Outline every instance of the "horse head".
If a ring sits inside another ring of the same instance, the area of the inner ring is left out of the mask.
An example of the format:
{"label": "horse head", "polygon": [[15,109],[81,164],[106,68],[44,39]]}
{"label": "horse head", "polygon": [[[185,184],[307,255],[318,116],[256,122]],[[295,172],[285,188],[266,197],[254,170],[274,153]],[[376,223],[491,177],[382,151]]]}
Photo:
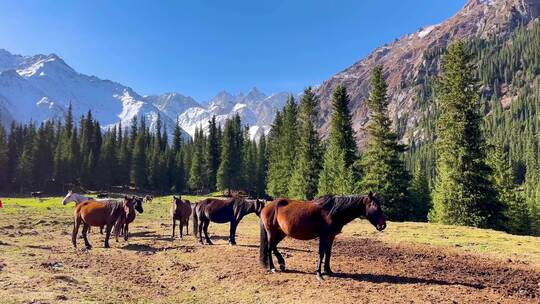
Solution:
{"label": "horse head", "polygon": [[67,205],[69,202],[74,201],[73,196],[72,198],[73,194],[72,190],[69,190],[62,203],[64,204],[62,205]]}
{"label": "horse head", "polygon": [[173,202],[176,206],[176,209],[179,209],[183,201],[182,200],[180,195],[179,197],[173,196]]}
{"label": "horse head", "polygon": [[374,227],[379,231],[383,231],[386,227],[386,221],[385,216],[382,210],[380,201],[377,196],[377,194],[370,191],[368,195],[364,201],[365,207],[365,216]]}
{"label": "horse head", "polygon": [[131,198],[126,195],[124,198],[123,203],[123,209],[126,217],[128,217],[131,211],[132,213],[134,208],[135,202],[135,198],[133,195]]}
{"label": "horse head", "polygon": [[143,209],[143,198],[141,197],[136,197],[135,200],[134,207],[136,211],[142,214],[144,210]]}
{"label": "horse head", "polygon": [[265,206],[265,202],[264,200],[256,199],[254,203],[255,207],[255,212],[257,216],[260,216],[260,214],[262,210]]}

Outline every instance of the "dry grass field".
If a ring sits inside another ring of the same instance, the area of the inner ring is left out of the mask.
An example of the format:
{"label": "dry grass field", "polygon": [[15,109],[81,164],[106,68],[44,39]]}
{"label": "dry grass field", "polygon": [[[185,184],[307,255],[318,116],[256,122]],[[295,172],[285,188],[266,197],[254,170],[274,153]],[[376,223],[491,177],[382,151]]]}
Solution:
{"label": "dry grass field", "polygon": [[[303,242],[287,239],[279,245],[287,261],[287,273],[269,273],[258,265],[258,217],[251,215],[243,220],[238,227],[237,247],[227,246],[228,225],[210,224],[210,230],[215,246],[199,245],[191,233],[182,240],[171,240],[171,222],[168,215],[171,197],[161,197],[144,206],[146,212],[138,215],[132,227],[129,241],[111,242],[112,249],[103,249],[103,236],[94,228],[89,239],[95,247],[91,251],[85,250],[81,239],[77,250],[70,243],[72,226],[71,214],[74,205],[62,206],[60,197],[42,200],[14,198],[3,199],[5,208],[0,209],[0,296],[1,303],[540,303],[540,238],[515,236],[496,231],[417,223],[390,223],[383,233],[378,232],[365,221],[357,220],[346,227],[335,243],[332,259],[335,276],[320,282],[314,276],[317,256],[317,241]],[[193,202],[199,198],[187,197]]]}

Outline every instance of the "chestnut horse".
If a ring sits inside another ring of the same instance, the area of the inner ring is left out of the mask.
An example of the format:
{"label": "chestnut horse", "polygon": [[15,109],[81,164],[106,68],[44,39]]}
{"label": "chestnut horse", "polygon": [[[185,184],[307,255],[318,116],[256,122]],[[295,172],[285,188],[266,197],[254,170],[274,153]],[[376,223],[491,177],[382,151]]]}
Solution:
{"label": "chestnut horse", "polygon": [[376,196],[370,192],[368,196],[325,196],[314,201],[298,201],[287,199],[277,199],[270,203],[261,211],[260,240],[260,261],[264,268],[268,267],[274,273],[275,269],[271,254],[276,255],[281,271],[285,271],[285,261],[277,248],[278,243],[288,236],[301,240],[310,240],[319,237],[319,256],[316,273],[318,279],[322,279],[321,267],[324,257],[324,270],[327,275],[332,275],[330,264],[331,251],[334,239],[341,231],[344,226],[356,218],[365,216],[379,232],[386,228],[385,217]]}
{"label": "chestnut horse", "polygon": [[173,222],[172,237],[174,240],[175,234],[176,220],[180,221],[179,222],[179,239],[182,239],[183,235],[183,227],[186,226],[186,235],[188,234],[189,218],[192,212],[191,204],[189,200],[183,200],[179,197],[173,196],[173,199],[170,210],[170,214]]}
{"label": "chestnut horse", "polygon": [[80,225],[83,224],[83,235],[85,243],[87,249],[91,249],[92,247],[88,240],[87,232],[90,226],[106,226],[105,244],[105,248],[109,248],[109,240],[112,228],[118,219],[123,214],[129,214],[129,210],[132,209],[135,202],[133,198],[128,198],[127,196],[121,201],[116,201],[102,202],[91,200],[83,202],[74,209],[74,226],[72,236],[72,242],[74,247],[77,247],[76,241],[77,239],[76,235],[77,235]]}
{"label": "chestnut horse", "polygon": [[133,197],[134,203],[129,207],[124,209],[124,213],[117,219],[115,227],[115,238],[118,243],[118,236],[123,234],[125,242],[128,240],[129,232],[129,224],[135,220],[136,216],[136,211],[142,214],[144,210],[143,209],[143,198],[139,197]]}
{"label": "chestnut horse", "polygon": [[235,197],[225,200],[210,198],[202,200],[195,205],[193,212],[193,229],[195,236],[199,236],[200,243],[203,244],[203,238],[202,234],[204,233],[207,244],[212,245],[212,243],[208,235],[208,227],[210,222],[221,223],[225,223],[230,222],[229,245],[236,245],[236,241],[235,239],[237,226],[244,216],[251,213],[255,213],[258,217],[264,205],[264,202],[260,200],[249,200],[239,197]]}

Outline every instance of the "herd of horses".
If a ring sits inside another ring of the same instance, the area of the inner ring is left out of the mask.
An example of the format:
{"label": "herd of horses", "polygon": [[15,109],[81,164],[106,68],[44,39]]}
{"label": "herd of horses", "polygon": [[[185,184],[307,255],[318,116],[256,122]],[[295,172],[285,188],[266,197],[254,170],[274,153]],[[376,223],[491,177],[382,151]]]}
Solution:
{"label": "herd of horses", "polygon": [[[193,232],[202,244],[213,244],[208,234],[209,222],[222,223],[230,223],[229,244],[236,245],[236,228],[245,215],[255,213],[260,219],[260,248],[259,258],[261,265],[272,272],[276,271],[272,256],[276,257],[280,271],[285,271],[285,259],[276,246],[287,236],[300,240],[311,240],[319,237],[319,253],[316,272],[317,278],[322,280],[322,275],[333,275],[330,263],[333,242],[344,226],[356,218],[364,217],[379,231],[386,229],[386,220],[377,195],[371,192],[367,195],[334,196],[328,195],[312,201],[301,201],[282,198],[267,202],[257,199],[253,200],[242,197],[234,197],[227,199],[206,198],[194,204],[187,200],[174,196],[169,210],[172,221],[172,238],[175,238],[176,221],[178,221],[179,233],[178,238],[183,239],[183,228],[189,235],[189,219],[192,218]],[[120,234],[127,240],[129,233],[129,224],[135,220],[137,212],[143,214],[143,202],[150,202],[152,197],[125,196],[121,199],[102,198],[96,199],[77,194],[69,191],[62,204],[77,203],[73,214],[74,224],[72,238],[73,247],[77,248],[77,237],[80,226],[83,225],[82,235],[87,249],[93,248],[88,240],[88,233],[91,227],[105,228],[105,247],[109,248],[109,239],[113,228],[117,242]]]}

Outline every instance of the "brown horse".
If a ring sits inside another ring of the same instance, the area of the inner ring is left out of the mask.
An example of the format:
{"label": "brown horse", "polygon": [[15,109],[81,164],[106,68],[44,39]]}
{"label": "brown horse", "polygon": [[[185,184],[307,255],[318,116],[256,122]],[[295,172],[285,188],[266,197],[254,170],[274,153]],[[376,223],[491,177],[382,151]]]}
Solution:
{"label": "brown horse", "polygon": [[193,212],[193,229],[195,236],[199,236],[200,243],[203,244],[203,238],[202,233],[204,233],[207,244],[212,245],[212,243],[208,235],[208,227],[210,222],[221,223],[225,223],[230,222],[230,226],[229,245],[236,245],[236,241],[235,239],[237,226],[244,216],[251,213],[255,213],[258,217],[264,206],[264,202],[260,200],[249,200],[239,197],[234,197],[226,200],[223,200],[210,198],[202,200],[195,205]]}
{"label": "brown horse", "polygon": [[118,236],[123,234],[125,242],[128,240],[129,232],[129,224],[135,220],[136,216],[136,211],[142,214],[144,210],[142,205],[143,199],[140,197],[133,197],[134,203],[126,208],[119,218],[117,219],[115,227],[115,233],[116,241],[118,241]]}
{"label": "brown horse", "polygon": [[385,217],[376,196],[370,192],[368,196],[326,196],[314,201],[296,201],[288,199],[278,199],[267,205],[261,212],[260,243],[260,262],[264,267],[276,272],[271,255],[272,251],[277,259],[281,270],[285,272],[285,261],[277,248],[278,243],[288,236],[301,240],[309,240],[319,237],[319,256],[316,273],[318,279],[322,279],[321,265],[325,257],[325,274],[331,275],[330,260],[333,242],[337,234],[339,234],[344,226],[356,218],[364,216],[380,231],[386,228]]}
{"label": "brown horse", "polygon": [[109,241],[111,230],[118,219],[123,214],[129,213],[129,210],[132,209],[135,202],[133,198],[128,198],[127,196],[121,201],[113,201],[103,202],[92,200],[83,202],[74,209],[74,226],[72,236],[72,242],[74,247],[77,247],[76,238],[80,225],[83,224],[83,235],[86,247],[86,248],[91,249],[92,247],[88,240],[88,236],[87,232],[90,226],[106,226],[105,244],[105,248],[109,248]]}
{"label": "brown horse", "polygon": [[183,235],[183,227],[186,226],[186,235],[188,234],[189,218],[192,212],[191,204],[189,200],[182,200],[181,197],[177,197],[173,196],[173,199],[170,210],[170,214],[172,218],[173,224],[172,237],[174,240],[175,234],[176,220],[180,221],[179,222],[179,239],[182,239]]}

